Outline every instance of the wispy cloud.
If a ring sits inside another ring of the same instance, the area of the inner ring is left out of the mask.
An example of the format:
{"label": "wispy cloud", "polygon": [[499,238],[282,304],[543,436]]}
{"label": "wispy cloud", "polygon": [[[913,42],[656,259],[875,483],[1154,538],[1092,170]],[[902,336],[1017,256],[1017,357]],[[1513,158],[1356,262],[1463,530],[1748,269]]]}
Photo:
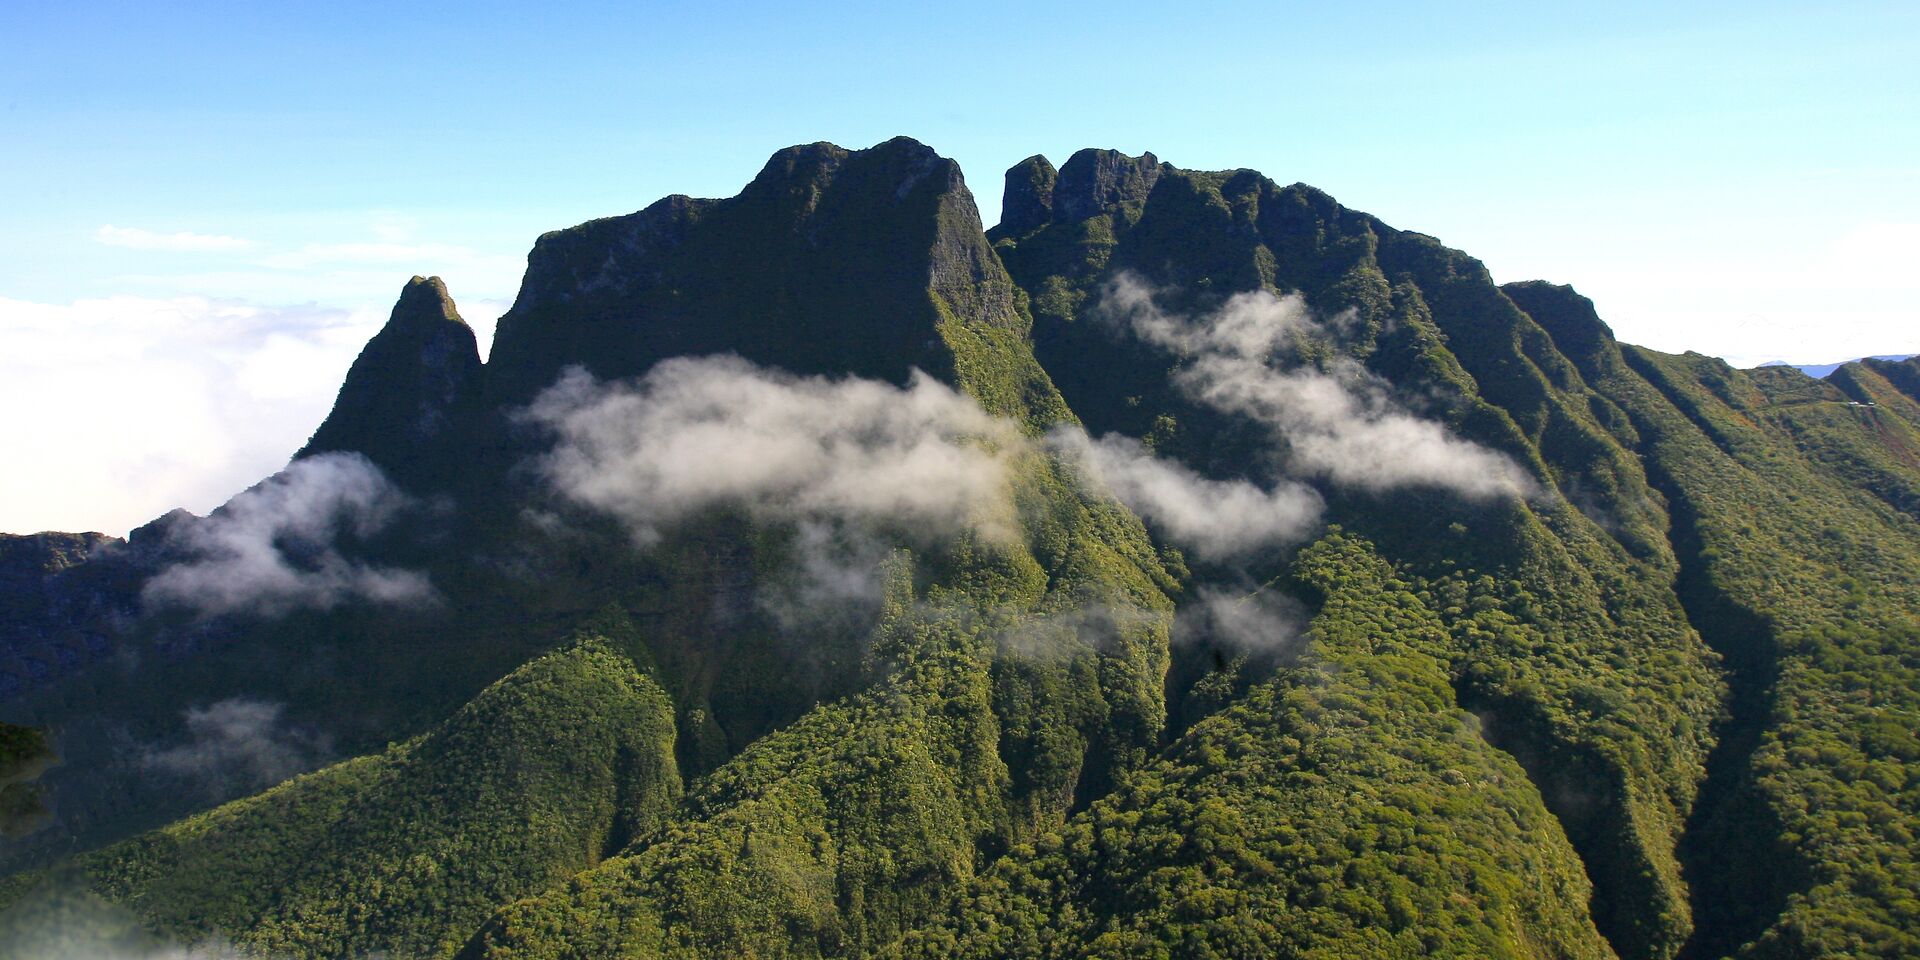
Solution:
{"label": "wispy cloud", "polygon": [[1195,401],[1263,423],[1287,448],[1290,473],[1323,478],[1337,485],[1376,491],[1413,487],[1441,488],[1474,499],[1528,495],[1535,487],[1530,477],[1508,456],[1450,434],[1442,424],[1415,416],[1394,402],[1386,384],[1351,360],[1329,361],[1324,368],[1305,366],[1282,367],[1275,361],[1295,338],[1318,335],[1323,329],[1299,296],[1280,297],[1264,291],[1237,294],[1212,313],[1190,316],[1161,309],[1154,291],[1136,277],[1123,274],[1108,285],[1098,309],[1123,331],[1186,358],[1173,375],[1176,386]]}
{"label": "wispy cloud", "polygon": [[1309,618],[1305,609],[1298,602],[1271,589],[1232,591],[1213,585],[1201,585],[1191,602],[1182,606],[1173,632],[1176,642],[1212,645],[1245,653],[1283,654],[1296,650],[1305,634]]}
{"label": "wispy cloud", "polygon": [[325,759],[329,741],[319,732],[286,722],[282,704],[242,697],[222,700],[203,707],[188,709],[184,715],[186,741],[162,748],[149,746],[138,759],[142,769],[185,779],[211,795],[222,798],[255,791],[316,768]]}
{"label": "wispy cloud", "polygon": [[106,223],[95,231],[94,238],[98,242],[105,245],[143,250],[189,252],[229,251],[244,250],[255,246],[251,240],[229,236],[186,232],[163,233],[134,227],[122,227]]}
{"label": "wispy cloud", "polygon": [[1243,480],[1207,479],[1178,463],[1157,458],[1138,441],[1112,433],[1095,440],[1077,427],[1061,427],[1049,433],[1048,444],[1085,478],[1137,512],[1171,541],[1208,560],[1239,559],[1269,547],[1297,541],[1310,533],[1322,515],[1323,503],[1318,493],[1302,484],[1282,480],[1269,489]]}
{"label": "wispy cloud", "polygon": [[1006,491],[1009,456],[1025,443],[1014,424],[986,413],[972,399],[917,371],[906,388],[862,379],[805,378],[755,366],[734,356],[668,359],[635,383],[603,383],[575,368],[537,398],[523,416],[552,432],[558,442],[537,466],[564,499],[623,520],[642,543],[657,539],[664,525],[711,506],[732,505],[759,516],[791,521],[846,520],[899,524],[911,531],[944,536],[968,530],[1001,537],[1012,530]]}
{"label": "wispy cloud", "polygon": [[414,503],[386,479],[376,467],[358,454],[332,453],[303,459],[234,498],[209,517],[182,521],[167,532],[169,548],[186,556],[150,579],[142,592],[148,606],[190,609],[209,616],[245,612],[269,617],[302,608],[326,609],[351,601],[403,605],[430,602],[436,596],[425,575],[415,571],[376,566],[347,556],[343,543],[363,540],[382,531]]}

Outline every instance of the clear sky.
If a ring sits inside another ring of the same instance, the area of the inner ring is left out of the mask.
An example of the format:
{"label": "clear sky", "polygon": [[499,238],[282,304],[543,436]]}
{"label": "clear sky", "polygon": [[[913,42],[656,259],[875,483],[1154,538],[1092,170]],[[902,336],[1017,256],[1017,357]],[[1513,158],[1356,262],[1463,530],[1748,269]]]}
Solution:
{"label": "clear sky", "polygon": [[17,3],[0,4],[0,451],[0,530],[126,529],[176,504],[201,512],[282,464],[324,415],[345,368],[411,274],[438,273],[483,332],[512,298],[530,242],[542,231],[639,208],[667,193],[731,196],[780,146],[823,139],[858,148],[905,133],[960,161],[991,224],[1004,168],[1037,151],[1059,162],[1080,146],[1109,146],[1191,168],[1254,167],[1283,182],[1306,181],[1397,226],[1428,232],[1483,259],[1499,281],[1546,277],[1587,292],[1624,340],[1751,363],[1920,352],[1920,3],[1376,4],[1115,3],[710,4]]}

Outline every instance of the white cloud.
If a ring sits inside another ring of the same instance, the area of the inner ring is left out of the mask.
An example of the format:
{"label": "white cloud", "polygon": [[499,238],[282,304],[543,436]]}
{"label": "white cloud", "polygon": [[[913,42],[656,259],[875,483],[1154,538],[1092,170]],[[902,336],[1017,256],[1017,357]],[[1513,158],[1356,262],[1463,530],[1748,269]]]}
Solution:
{"label": "white cloud", "polygon": [[[603,383],[574,368],[534,401],[522,417],[552,432],[557,442],[536,466],[563,499],[624,521],[642,543],[653,542],[670,523],[706,507],[726,505],[799,525],[796,609],[815,599],[870,597],[882,549],[867,531],[882,524],[913,537],[948,537],[970,530],[995,538],[1013,533],[1007,474],[1013,456],[1040,451],[1012,422],[988,414],[970,398],[918,372],[904,389],[871,380],[801,378],[728,356],[668,359],[635,383]],[[1261,549],[1298,541],[1319,521],[1320,497],[1305,485],[1285,481],[1267,489],[1245,481],[1211,481],[1178,464],[1157,459],[1138,442],[1114,434],[1095,440],[1076,427],[1060,427],[1043,444],[1096,490],[1135,509],[1168,539],[1210,560],[1238,560]]]}
{"label": "white cloud", "polygon": [[1024,442],[1014,424],[986,413],[970,398],[917,371],[904,389],[871,380],[804,378],[755,366],[735,356],[667,359],[634,384],[605,384],[574,368],[534,401],[524,416],[554,432],[559,442],[539,467],[562,497],[622,520],[643,543],[656,539],[665,525],[708,506],[728,505],[782,520],[849,520],[902,525],[909,532],[945,537],[969,529],[996,538],[1012,531],[1006,461]]}
{"label": "white cloud", "polygon": [[284,705],[241,697],[218,701],[205,707],[187,709],[184,715],[187,740],[165,748],[150,747],[143,751],[138,762],[143,769],[183,778],[219,798],[257,791],[318,767],[327,754],[328,741],[321,733],[284,722]]}
{"label": "white cloud", "polygon": [[105,245],[143,250],[189,252],[230,251],[246,249],[254,245],[250,240],[222,235],[202,234],[182,231],[168,234],[131,227],[121,227],[106,223],[97,229],[94,236],[96,241]]}
{"label": "white cloud", "polygon": [[1157,459],[1137,441],[1113,433],[1095,440],[1078,428],[1060,427],[1050,433],[1047,443],[1081,474],[1138,513],[1167,538],[1207,560],[1226,560],[1242,557],[1268,547],[1295,542],[1309,534],[1321,516],[1323,505],[1320,495],[1305,485],[1284,481],[1267,490],[1245,481],[1221,481],[1204,478],[1176,462]]}
{"label": "white cloud", "polygon": [[[1489,259],[1501,281],[1542,278],[1570,284],[1594,301],[1597,311],[1622,341],[1668,352],[1695,351],[1723,358],[1739,368],[1776,360],[1808,364],[1834,362],[1863,356],[1920,352],[1920,248],[1920,222],[1865,220],[1838,231],[1802,223],[1770,223],[1747,230],[1731,229],[1722,221],[1704,221],[1691,229],[1648,233],[1637,225],[1631,237],[1584,239],[1561,250],[1524,250]],[[1782,236],[1814,237],[1809,243],[1782,244]]]}
{"label": "white cloud", "polygon": [[1180,609],[1174,631],[1176,643],[1207,643],[1246,653],[1283,654],[1296,649],[1302,641],[1310,617],[1299,603],[1270,589],[1251,591],[1229,591],[1216,586],[1204,585],[1197,589],[1195,598]]}
{"label": "white cloud", "polygon": [[142,598],[150,607],[191,609],[208,616],[240,612],[271,616],[302,608],[328,608],[351,601],[405,605],[429,602],[436,597],[426,577],[420,572],[376,566],[352,559],[342,551],[343,541],[363,540],[383,530],[414,503],[359,454],[330,453],[302,459],[230,500],[210,516],[182,522],[168,531],[167,547],[188,557],[167,567],[147,582]]}
{"label": "white cloud", "polygon": [[97,530],[118,534],[179,506],[202,514],[281,466],[323,420],[353,358],[383,322],[385,311],[269,306],[196,297],[162,299],[118,297],[57,305],[0,299],[0,410],[0,450],[5,450],[9,468],[0,472],[0,531],[31,532],[44,529]]}
{"label": "white cloud", "polygon": [[1151,289],[1135,277],[1122,274],[1109,285],[1099,306],[1104,315],[1135,336],[1186,357],[1173,376],[1177,387],[1198,402],[1260,422],[1288,444],[1290,472],[1326,478],[1335,484],[1375,491],[1409,487],[1443,488],[1473,499],[1525,495],[1534,488],[1529,476],[1507,456],[1451,435],[1441,424],[1412,415],[1392,401],[1385,384],[1350,360],[1331,362],[1326,369],[1275,366],[1275,357],[1294,337],[1315,334],[1321,328],[1299,296],[1278,297],[1263,290],[1237,294],[1211,315],[1185,316],[1161,310]]}

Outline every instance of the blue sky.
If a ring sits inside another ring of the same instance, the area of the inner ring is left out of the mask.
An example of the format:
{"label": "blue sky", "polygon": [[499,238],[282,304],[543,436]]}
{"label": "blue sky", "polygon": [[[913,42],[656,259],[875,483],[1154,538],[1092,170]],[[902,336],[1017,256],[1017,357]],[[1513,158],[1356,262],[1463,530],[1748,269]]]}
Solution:
{"label": "blue sky", "polygon": [[[1428,232],[1485,260],[1499,281],[1542,277],[1579,286],[1626,340],[1753,363],[1920,350],[1920,4],[1503,4],[803,5],[788,3],[427,6],[335,4],[8,4],[0,10],[0,405],[0,445],[47,457],[114,448],[94,484],[0,486],[0,530],[87,526],[116,532],[175,503],[201,511],[281,463],[324,414],[339,376],[410,274],[439,273],[483,330],[512,297],[526,250],[541,231],[640,208],[663,194],[732,195],[779,146],[822,139],[858,147],[906,133],[959,160],[992,223],[1002,169],[1036,151],[1060,161],[1080,146],[1109,146],[1196,168],[1254,167],[1283,182],[1307,181],[1398,226]],[[14,413],[52,390],[72,397],[41,415]]]}

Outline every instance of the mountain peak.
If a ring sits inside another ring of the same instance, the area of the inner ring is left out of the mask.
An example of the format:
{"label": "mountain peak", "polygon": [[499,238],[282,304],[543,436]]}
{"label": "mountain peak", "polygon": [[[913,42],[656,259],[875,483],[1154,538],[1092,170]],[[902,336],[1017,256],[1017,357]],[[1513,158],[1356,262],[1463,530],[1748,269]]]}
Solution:
{"label": "mountain peak", "polygon": [[420,455],[420,446],[447,433],[458,411],[479,398],[481,364],[473,331],[461,318],[444,282],[438,277],[413,276],[403,288],[385,327],[370,341],[352,365],[329,416],[298,457],[339,450],[359,451],[387,470],[403,469]]}
{"label": "mountain peak", "polygon": [[1508,283],[1500,286],[1501,291],[1550,334],[1561,351],[1577,361],[1605,350],[1615,339],[1610,327],[1599,317],[1591,300],[1579,293],[1571,285],[1557,285],[1543,279]]}
{"label": "mountain peak", "polygon": [[465,326],[443,280],[437,276],[423,277],[415,274],[405,285],[390,317],[389,325],[431,325],[441,322],[450,322]]}
{"label": "mountain peak", "polygon": [[782,148],[737,196],[715,200],[669,200],[628,216],[591,222],[543,236],[530,254],[526,279],[512,309],[501,318],[487,375],[492,396],[523,402],[545,387],[567,366],[581,364],[598,377],[638,376],[665,357],[732,352],[757,363],[809,374],[852,374],[899,382],[914,368],[950,375],[957,361],[943,309],[963,324],[1004,327],[1021,323],[1012,284],[987,244],[973,200],[956,163],[913,139],[900,137],[858,151],[823,142]]}
{"label": "mountain peak", "polygon": [[1151,152],[1132,157],[1111,149],[1087,148],[1073,154],[1059,172],[1058,181],[1053,191],[1052,210],[1055,220],[1069,222],[1082,220],[1108,212],[1123,203],[1145,200],[1165,168]]}
{"label": "mountain peak", "polygon": [[1017,237],[1045,225],[1052,220],[1055,189],[1059,178],[1058,171],[1045,156],[1036,154],[1007,169],[999,231]]}

